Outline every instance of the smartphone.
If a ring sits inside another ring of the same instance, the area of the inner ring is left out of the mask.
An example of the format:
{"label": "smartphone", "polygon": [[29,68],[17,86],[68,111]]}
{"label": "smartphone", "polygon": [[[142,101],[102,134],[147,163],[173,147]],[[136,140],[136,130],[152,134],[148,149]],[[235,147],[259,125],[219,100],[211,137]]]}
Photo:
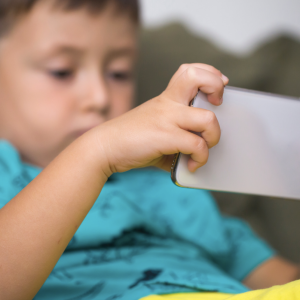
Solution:
{"label": "smartphone", "polygon": [[209,150],[209,157],[208,162],[194,173],[188,171],[187,164],[189,156],[179,153],[174,160],[171,171],[172,180],[177,185],[183,187],[268,196],[295,199],[300,199],[300,99],[290,97],[230,87],[226,87],[224,91],[223,102],[222,106],[215,106],[209,103],[205,94],[199,91],[190,105],[215,112],[221,128],[221,138],[218,144]]}

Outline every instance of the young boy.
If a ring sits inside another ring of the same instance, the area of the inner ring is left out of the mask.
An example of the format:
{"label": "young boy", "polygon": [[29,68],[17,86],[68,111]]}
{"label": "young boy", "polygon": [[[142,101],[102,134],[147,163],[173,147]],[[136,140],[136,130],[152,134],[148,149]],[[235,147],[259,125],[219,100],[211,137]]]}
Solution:
{"label": "young boy", "polygon": [[[220,135],[219,123],[211,112],[187,106],[199,89],[208,94],[209,102],[220,105],[224,86],[229,80],[213,67],[202,64],[184,65],[175,73],[167,88],[161,95],[130,111],[134,96],[134,65],[137,53],[138,8],[136,1],[77,0],[12,0],[8,1],[0,0],[0,108],[0,229],[0,299],[46,299],[138,299],[146,295],[182,292],[213,291],[236,294],[248,290],[240,281],[252,288],[267,287],[297,279],[298,268],[278,257],[241,222],[220,216],[209,194],[203,191],[179,189],[171,184],[168,173],[151,168],[145,169],[139,168],[153,166],[169,171],[174,154],[180,151],[191,155],[189,170],[194,171],[205,163],[208,157],[208,149],[218,142]],[[190,132],[202,132],[202,138]]]}

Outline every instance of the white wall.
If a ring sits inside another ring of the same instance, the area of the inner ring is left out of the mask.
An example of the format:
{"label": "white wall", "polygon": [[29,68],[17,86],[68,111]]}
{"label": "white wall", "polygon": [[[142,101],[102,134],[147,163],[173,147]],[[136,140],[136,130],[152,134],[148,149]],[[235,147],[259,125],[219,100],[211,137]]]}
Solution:
{"label": "white wall", "polygon": [[173,21],[180,21],[186,25],[190,30],[199,35],[205,36],[219,46],[228,51],[237,54],[243,55],[252,51],[265,40],[268,40],[281,33],[287,33],[300,40],[300,0],[140,0],[141,2],[143,25],[148,28],[151,28],[166,24]]}

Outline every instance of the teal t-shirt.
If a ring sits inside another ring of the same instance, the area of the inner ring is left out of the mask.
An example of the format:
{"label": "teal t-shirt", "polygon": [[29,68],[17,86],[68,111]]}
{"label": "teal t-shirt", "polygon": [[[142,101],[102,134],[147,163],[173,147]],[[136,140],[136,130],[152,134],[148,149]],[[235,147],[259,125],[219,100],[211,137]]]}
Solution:
{"label": "teal t-shirt", "polygon": [[[207,291],[217,291],[227,293],[240,293],[249,290],[240,282],[257,266],[274,255],[274,251],[255,235],[246,224],[239,220],[221,216],[210,194],[205,191],[179,188],[172,184],[168,173],[153,168],[134,170],[120,174],[114,174],[105,185],[99,197],[79,228],[47,280],[36,296],[36,300],[46,299],[81,300],[101,299],[106,300],[134,300],[150,294]],[[0,144],[0,209],[40,173],[40,169],[22,162],[18,153],[10,144],[2,140]]]}

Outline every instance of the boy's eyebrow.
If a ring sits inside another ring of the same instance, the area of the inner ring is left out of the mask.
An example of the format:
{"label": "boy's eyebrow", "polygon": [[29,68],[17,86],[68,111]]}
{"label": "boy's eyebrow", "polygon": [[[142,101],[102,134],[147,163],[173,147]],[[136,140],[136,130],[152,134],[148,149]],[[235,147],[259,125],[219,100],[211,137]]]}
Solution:
{"label": "boy's eyebrow", "polygon": [[[61,45],[56,47],[50,52],[48,56],[51,56],[59,54],[67,54],[78,57],[82,55],[83,54],[85,50],[78,47],[71,46],[65,45]],[[119,49],[114,49],[110,50],[106,58],[108,60],[110,60],[118,57],[127,56],[135,56],[137,53],[136,49],[135,49],[131,47],[126,47]]]}
{"label": "boy's eyebrow", "polygon": [[111,60],[115,58],[117,58],[123,56],[135,56],[136,52],[137,51],[133,48],[127,47],[129,48],[115,49],[111,50],[107,56],[107,60]]}
{"label": "boy's eyebrow", "polygon": [[84,50],[79,48],[70,46],[63,45],[55,47],[52,51],[51,50],[50,56],[54,54],[70,54],[74,56],[81,56],[84,51]]}

